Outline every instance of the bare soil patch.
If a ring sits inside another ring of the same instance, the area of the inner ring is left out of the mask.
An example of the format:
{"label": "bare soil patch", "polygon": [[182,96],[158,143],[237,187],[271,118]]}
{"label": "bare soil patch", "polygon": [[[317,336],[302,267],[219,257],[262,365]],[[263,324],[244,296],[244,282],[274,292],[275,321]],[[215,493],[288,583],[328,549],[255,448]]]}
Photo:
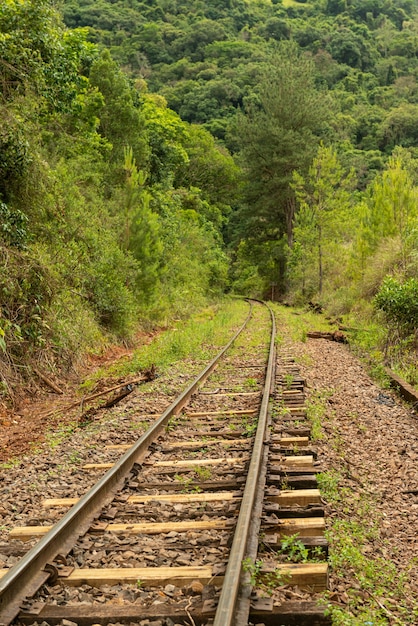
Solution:
{"label": "bare soil patch", "polygon": [[[77,369],[68,374],[65,378],[48,375],[64,392],[61,396],[56,393],[38,378],[32,380],[28,385],[26,392],[21,392],[15,401],[15,406],[11,408],[7,407],[5,403],[0,403],[0,462],[4,462],[14,457],[18,457],[26,453],[45,440],[45,434],[58,426],[62,427],[70,423],[80,415],[80,409],[69,411],[61,411],[62,407],[66,407],[82,397],[78,391],[81,383],[100,369],[109,367],[123,360],[130,359],[137,348],[148,343],[159,333],[148,333],[142,332],[137,334],[133,347],[128,347],[112,344],[101,355],[88,355],[78,365]],[[111,386],[115,381],[115,377],[105,376],[97,382],[96,390],[101,390]]]}

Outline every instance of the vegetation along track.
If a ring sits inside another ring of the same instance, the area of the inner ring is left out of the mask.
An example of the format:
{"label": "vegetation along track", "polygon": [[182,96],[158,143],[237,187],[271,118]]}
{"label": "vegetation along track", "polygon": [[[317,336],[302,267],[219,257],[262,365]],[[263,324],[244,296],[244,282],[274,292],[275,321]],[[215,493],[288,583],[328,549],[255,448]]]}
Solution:
{"label": "vegetation along track", "polygon": [[[255,304],[255,317],[248,320],[232,349],[233,340],[187,389],[159,416],[136,443],[104,445],[99,462],[85,464],[79,469],[82,476],[107,472],[80,498],[80,481],[75,481],[75,498],[49,498],[38,505],[43,508],[42,526],[15,527],[10,533],[10,552],[21,553],[26,540],[35,545],[0,579],[0,623],[8,624],[16,618],[20,624],[86,624],[139,623],[147,619],[159,624],[213,624],[217,626],[252,623],[277,624],[320,624],[328,622],[312,595],[327,588],[326,542],[323,538],[324,523],[320,495],[316,487],[316,456],[309,444],[309,427],[305,425],[304,384],[293,361],[284,353],[276,360],[274,320],[265,307]],[[295,585],[310,592],[296,594],[299,601],[288,601],[288,589]],[[68,508],[57,524],[50,526],[55,514]],[[273,324],[269,340],[266,332],[269,314]],[[137,420],[153,419],[153,415],[138,415]]]}

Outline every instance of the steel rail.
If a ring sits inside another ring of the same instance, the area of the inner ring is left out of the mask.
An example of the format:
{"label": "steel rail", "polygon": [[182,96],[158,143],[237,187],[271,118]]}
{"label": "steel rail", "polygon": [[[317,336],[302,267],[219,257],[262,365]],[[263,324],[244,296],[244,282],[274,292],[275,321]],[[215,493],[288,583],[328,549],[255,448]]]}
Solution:
{"label": "steel rail", "polygon": [[237,601],[239,596],[243,571],[242,566],[243,558],[246,553],[253,513],[259,481],[259,476],[263,460],[269,410],[269,404],[275,367],[275,346],[276,328],[274,315],[271,309],[269,309],[272,325],[269,354],[265,383],[252,455],[238,519],[220,596],[214,620],[212,626],[243,626],[235,622]]}
{"label": "steel rail", "polygon": [[87,531],[100,509],[113,499],[114,495],[135,463],[144,456],[149,446],[160,433],[170,418],[180,412],[197,388],[202,384],[247,325],[252,315],[252,305],[249,301],[250,307],[246,320],[224,347],[187,388],[183,391],[154,423],[102,478],[98,481],[28,553],[0,579],[0,626],[8,626],[19,613],[22,602],[28,597],[32,597],[51,575],[43,569],[46,565],[55,559],[58,554],[68,554],[78,537]]}

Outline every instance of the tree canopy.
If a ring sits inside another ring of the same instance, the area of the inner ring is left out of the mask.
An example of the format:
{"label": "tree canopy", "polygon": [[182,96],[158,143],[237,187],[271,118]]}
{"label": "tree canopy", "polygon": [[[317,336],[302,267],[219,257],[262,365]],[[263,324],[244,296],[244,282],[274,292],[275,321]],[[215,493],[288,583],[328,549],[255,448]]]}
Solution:
{"label": "tree canopy", "polygon": [[[371,298],[384,289],[376,305],[389,316],[386,299],[396,292],[402,301],[404,282],[416,278],[416,202],[418,170],[418,11],[414,0],[227,0],[64,0],[58,10],[50,0],[8,0],[0,6],[0,248],[5,271],[1,279],[0,347],[10,368],[27,354],[40,359],[45,352],[65,361],[82,342],[85,348],[111,336],[129,338],[139,320],[149,324],[186,313],[227,288],[259,295],[271,294],[271,284],[278,285],[276,292],[295,301],[314,296],[332,305],[336,293],[347,311],[359,297]],[[384,282],[388,274],[396,283]]]}

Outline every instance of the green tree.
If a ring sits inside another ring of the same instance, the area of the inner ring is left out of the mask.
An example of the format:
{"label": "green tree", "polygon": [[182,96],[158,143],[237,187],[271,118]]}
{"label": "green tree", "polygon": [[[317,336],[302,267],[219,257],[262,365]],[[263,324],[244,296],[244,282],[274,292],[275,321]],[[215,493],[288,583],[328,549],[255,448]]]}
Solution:
{"label": "green tree", "polygon": [[397,145],[399,146],[410,147],[416,146],[418,139],[418,105],[410,103],[404,102],[390,111],[382,122],[377,135],[380,139],[380,148],[392,150]]}
{"label": "green tree", "polygon": [[158,267],[161,260],[162,246],[159,235],[159,221],[157,216],[150,207],[152,196],[149,190],[145,187],[146,175],[143,171],[138,170],[133,155],[132,149],[128,146],[125,150],[124,170],[126,178],[122,198],[121,212],[123,216],[123,226],[122,243],[125,250],[129,250],[136,261],[135,279],[131,281],[142,298],[150,298],[155,284],[158,278]]}
{"label": "green tree", "polygon": [[167,103],[164,97],[154,94],[144,94],[143,99],[142,113],[150,151],[148,162],[149,178],[150,184],[159,184],[166,188],[171,187],[174,178],[178,169],[188,163],[188,155],[184,147],[188,133],[188,125],[173,111],[167,107]]}
{"label": "green tree", "polygon": [[89,76],[91,85],[99,90],[103,97],[104,103],[100,113],[98,131],[111,145],[110,163],[114,169],[116,181],[123,182],[123,174],[124,150],[127,144],[127,135],[129,135],[129,143],[132,149],[134,159],[140,168],[146,166],[149,152],[140,102],[136,101],[137,95],[118,65],[112,59],[108,50],[105,50],[93,64]]}
{"label": "green tree", "polygon": [[400,240],[402,258],[405,264],[406,258],[407,244],[410,233],[416,228],[416,222],[418,215],[418,193],[405,166],[402,155],[398,153],[390,158],[386,170],[376,178],[371,187],[369,200],[363,222],[363,236],[368,245],[369,255],[377,249],[382,240],[398,236]]}
{"label": "green tree", "polygon": [[330,113],[330,100],[326,94],[315,87],[315,70],[313,62],[299,53],[295,45],[283,45],[273,61],[269,73],[262,77],[259,92],[259,104],[251,106],[247,112],[239,116],[237,127],[237,140],[241,148],[240,157],[247,178],[246,205],[239,216],[243,223],[243,236],[262,241],[278,241],[285,235],[291,247],[293,238],[293,224],[295,212],[295,194],[291,184],[294,170],[305,176],[326,127],[326,120]]}
{"label": "green tree", "polygon": [[210,133],[197,125],[191,125],[188,130],[187,137],[184,144],[188,157],[187,163],[181,164],[177,171],[174,183],[176,187],[195,188],[200,189],[200,195],[210,204],[210,213],[206,216],[217,228],[221,228],[224,224],[232,206],[236,205],[240,197],[241,181],[241,172],[226,148],[218,145]]}
{"label": "green tree", "polygon": [[[293,266],[297,265],[296,261],[302,263],[305,272],[311,256],[316,256],[317,280],[316,288],[319,294],[323,292],[324,274],[324,259],[329,265],[332,258],[332,248],[341,245],[346,238],[349,231],[350,192],[353,186],[353,174],[345,172],[334,149],[321,145],[305,179],[294,171],[294,187],[299,207],[295,222],[295,241],[298,245],[295,250],[289,252],[294,255]],[[312,255],[313,250],[316,254]]]}

